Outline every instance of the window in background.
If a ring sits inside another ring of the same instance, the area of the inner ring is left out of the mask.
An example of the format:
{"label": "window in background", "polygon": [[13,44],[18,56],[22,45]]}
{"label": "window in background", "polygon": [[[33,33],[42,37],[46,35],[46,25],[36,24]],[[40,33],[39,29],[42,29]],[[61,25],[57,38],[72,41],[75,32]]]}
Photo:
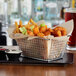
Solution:
{"label": "window in background", "polygon": [[35,21],[39,21],[39,20],[43,19],[43,1],[45,0],[32,0],[32,17]]}
{"label": "window in background", "polygon": [[47,20],[53,20],[54,18],[54,21],[57,17],[58,10],[57,5],[57,3],[56,2],[48,1],[49,2],[45,2],[44,5],[44,19]]}
{"label": "window in background", "polygon": [[[8,20],[9,24],[13,24],[15,21],[19,21],[20,20],[20,16],[18,10],[18,0],[9,0],[7,1],[8,5],[8,10],[7,8],[8,12]],[[10,10],[10,11],[9,12],[9,10]]]}
{"label": "window in background", "polygon": [[[30,18],[31,17],[31,13],[32,7],[31,8],[32,2],[31,4],[32,0],[27,1],[29,0],[9,0],[7,1],[8,5],[8,12],[9,24],[13,24],[15,21],[19,22],[19,20],[22,20],[23,22],[24,25],[26,20],[26,23]],[[10,10],[10,11],[9,12],[9,10]]]}
{"label": "window in background", "polygon": [[26,20],[27,22],[31,17],[32,13],[31,15],[32,11],[32,0],[27,1],[29,0],[21,0],[21,19],[23,22],[24,24]]}
{"label": "window in background", "polygon": [[[28,22],[27,21],[31,18],[33,18],[33,20],[37,22],[38,21],[43,19],[49,21],[56,19],[56,20],[59,19],[60,19],[60,11],[64,3],[64,1],[68,1],[66,0],[28,0],[30,1],[26,0],[7,0],[8,6],[8,16],[9,20],[8,18],[9,25],[10,23],[14,23],[14,21],[19,21],[21,19],[22,20],[24,24]],[[71,0],[67,0],[69,1]],[[54,22],[56,22],[55,20]]]}
{"label": "window in background", "polygon": [[51,24],[51,26],[56,25],[58,25],[59,22],[58,19],[59,18],[58,15],[59,14],[58,9],[57,0],[52,0],[44,2],[44,7],[43,5],[44,9],[44,13],[43,11],[44,15],[44,18],[47,22]]}
{"label": "window in background", "polygon": [[0,0],[0,15],[3,15],[4,11],[3,8],[4,4],[4,0]]}

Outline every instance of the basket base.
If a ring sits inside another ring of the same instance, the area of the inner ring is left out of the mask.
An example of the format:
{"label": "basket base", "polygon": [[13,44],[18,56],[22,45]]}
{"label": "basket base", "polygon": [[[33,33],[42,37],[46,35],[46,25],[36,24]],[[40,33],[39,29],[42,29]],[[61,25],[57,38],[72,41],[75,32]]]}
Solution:
{"label": "basket base", "polygon": [[37,58],[25,56],[22,52],[21,56],[25,58],[25,57],[38,60],[45,61],[49,61],[47,62],[52,61],[58,60],[63,58],[64,54],[64,52],[62,52],[60,56],[58,58],[52,59],[48,59],[46,60]]}

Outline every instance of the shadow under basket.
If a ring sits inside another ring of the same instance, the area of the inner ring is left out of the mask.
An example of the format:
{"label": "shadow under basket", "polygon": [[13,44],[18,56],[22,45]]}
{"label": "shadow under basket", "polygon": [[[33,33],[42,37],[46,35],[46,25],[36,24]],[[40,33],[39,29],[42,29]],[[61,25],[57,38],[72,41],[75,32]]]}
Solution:
{"label": "shadow under basket", "polygon": [[50,39],[36,38],[29,40],[28,41],[28,37],[23,38],[17,39],[16,40],[19,47],[22,51],[23,52],[23,56],[36,59],[43,60],[55,60],[61,58],[63,56],[66,44],[67,41],[66,38],[62,37],[62,39],[54,38],[56,39]]}

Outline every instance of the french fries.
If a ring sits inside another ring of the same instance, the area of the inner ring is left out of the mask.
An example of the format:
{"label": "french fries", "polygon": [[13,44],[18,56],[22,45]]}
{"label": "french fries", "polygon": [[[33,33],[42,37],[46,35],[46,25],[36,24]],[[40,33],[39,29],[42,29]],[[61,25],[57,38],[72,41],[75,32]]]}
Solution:
{"label": "french fries", "polygon": [[19,27],[17,22],[15,22],[16,29],[17,28]]}
{"label": "french fries", "polygon": [[25,25],[23,25],[21,19],[19,22],[19,26],[17,22],[15,22],[15,25],[16,29],[12,32],[16,34],[17,33],[21,33],[25,35],[35,36],[42,37],[50,35],[53,35],[55,37],[65,36],[67,33],[65,28],[59,26],[53,29],[46,27],[48,26],[44,24],[44,23],[38,26],[36,22],[34,22],[31,18],[28,23]]}
{"label": "french fries", "polygon": [[19,22],[19,26],[22,27],[23,25],[21,19]]}
{"label": "french fries", "polygon": [[33,25],[37,26],[37,22],[36,24],[31,18],[30,21]]}
{"label": "french fries", "polygon": [[15,22],[16,30],[15,28],[14,33],[19,33],[19,24],[18,26],[17,22]]}
{"label": "french fries", "polygon": [[31,24],[29,20],[28,25],[30,25]]}

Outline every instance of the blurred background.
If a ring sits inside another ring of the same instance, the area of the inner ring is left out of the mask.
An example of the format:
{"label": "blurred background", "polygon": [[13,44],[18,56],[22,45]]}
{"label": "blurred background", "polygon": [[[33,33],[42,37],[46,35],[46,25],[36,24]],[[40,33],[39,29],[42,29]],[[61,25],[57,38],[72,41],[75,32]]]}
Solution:
{"label": "blurred background", "polygon": [[8,27],[13,25],[15,21],[19,22],[19,20],[22,20],[23,24],[25,25],[29,20],[31,18],[36,22],[40,20],[45,20],[48,24],[49,22],[50,27],[52,27],[56,25],[58,25],[66,21],[63,19],[65,18],[64,14],[65,10],[65,8],[69,8],[70,7],[75,8],[76,6],[76,1],[74,0],[0,0],[0,45],[16,45],[16,42],[15,41],[10,39],[8,35],[7,30]]}

